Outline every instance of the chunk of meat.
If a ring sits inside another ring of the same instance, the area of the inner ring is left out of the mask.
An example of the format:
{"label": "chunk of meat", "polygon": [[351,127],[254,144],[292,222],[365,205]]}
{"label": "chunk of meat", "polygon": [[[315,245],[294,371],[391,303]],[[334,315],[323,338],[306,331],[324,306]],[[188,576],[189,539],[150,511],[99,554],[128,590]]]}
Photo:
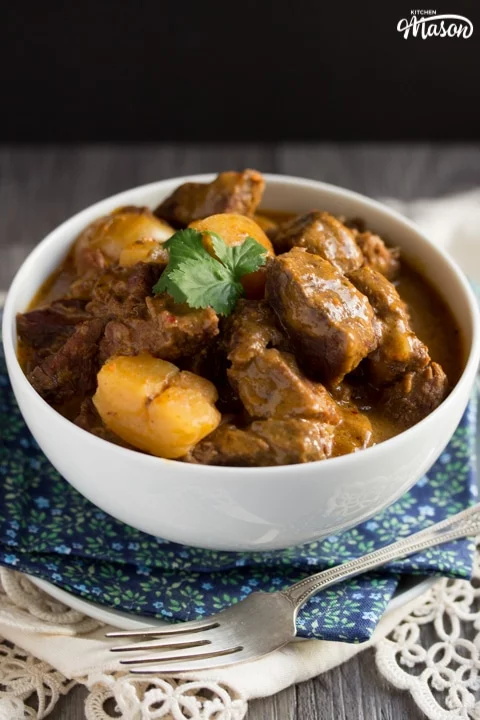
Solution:
{"label": "chunk of meat", "polygon": [[426,367],[419,371],[407,373],[393,385],[385,389],[382,399],[382,405],[385,415],[406,428],[410,427],[424,418],[439,406],[448,393],[448,378],[439,364],[432,362]]}
{"label": "chunk of meat", "polygon": [[306,214],[298,216],[284,224],[273,234],[272,239],[277,254],[284,253],[294,247],[300,247],[329,261],[341,272],[350,272],[360,267],[363,262],[363,256],[354,238],[353,232],[328,212],[313,211]]}
{"label": "chunk of meat", "polygon": [[220,213],[237,213],[243,215],[253,215],[262,197],[265,185],[264,179],[260,173],[254,170],[247,169],[242,172],[224,172],[219,174],[215,180],[210,183],[186,183],[177,188],[171,195],[158,206],[154,212],[157,217],[164,219],[176,227],[183,227],[195,220]]}
{"label": "chunk of meat", "polygon": [[339,408],[340,416],[340,421],[334,430],[334,435],[332,455],[337,456],[348,454],[369,447],[372,443],[373,432],[371,423],[367,416],[360,412],[354,405]]}
{"label": "chunk of meat", "polygon": [[212,339],[206,347],[194,354],[176,361],[180,368],[201,376],[211,381],[215,386],[218,392],[218,398],[216,406],[222,415],[239,416],[244,415],[244,408],[227,377],[227,361],[222,342],[222,335]]}
{"label": "chunk of meat", "polygon": [[299,368],[293,354],[279,350],[272,345],[285,345],[285,339],[275,324],[275,317],[272,311],[264,302],[242,301],[238,305],[225,330],[224,342],[231,365],[227,372],[230,383],[250,416],[258,418],[285,417],[315,417],[329,423],[338,423],[338,415],[336,405],[323,385],[312,381],[305,377]]}
{"label": "chunk of meat", "polygon": [[72,282],[69,287],[67,295],[72,299],[83,300],[87,302],[91,301],[94,288],[99,278],[104,271],[100,269],[94,269],[87,272]]}
{"label": "chunk of meat", "polygon": [[28,346],[35,349],[48,349],[53,346],[58,347],[58,343],[64,342],[73,332],[77,324],[89,318],[89,313],[85,310],[86,302],[79,299],[62,299],[54,301],[49,305],[23,313],[17,314],[17,330],[19,338]]}
{"label": "chunk of meat", "polygon": [[111,267],[106,269],[96,277],[91,292],[91,300],[86,307],[87,311],[93,315],[107,319],[114,319],[126,317],[142,317],[146,316],[145,298],[152,295],[152,288],[159,276],[160,272],[156,266],[145,263],[139,263],[131,267],[124,268],[117,266]]}
{"label": "chunk of meat", "polygon": [[348,275],[356,288],[367,297],[375,312],[379,337],[379,346],[369,357],[367,363],[369,376],[374,383],[383,384],[390,383],[406,372],[424,368],[430,361],[428,349],[415,334],[411,328],[407,307],[400,297],[394,285],[379,272],[369,267],[364,267]]}
{"label": "chunk of meat", "polygon": [[370,232],[354,232],[355,240],[363,255],[363,265],[368,266],[385,276],[390,280],[395,279],[400,269],[400,251],[396,248],[388,248],[379,236]]}
{"label": "chunk of meat", "polygon": [[378,342],[374,325],[374,312],[366,297],[362,294],[329,261],[298,248],[293,249],[269,262],[267,269],[266,297],[292,341],[299,358],[312,375],[329,384],[336,385],[376,348]]}
{"label": "chunk of meat", "polygon": [[174,302],[167,294],[153,298],[147,297],[143,304],[144,314],[140,317],[140,308],[136,306],[134,314],[119,315],[107,323],[100,345],[100,359],[102,364],[112,355],[136,355],[142,353],[148,353],[158,358],[171,361],[201,352],[218,333],[218,317],[213,309],[209,308],[196,310]]}
{"label": "chunk of meat", "polygon": [[335,403],[323,385],[306,378],[300,370],[293,355],[273,348],[264,351],[245,365],[234,364],[227,372],[228,378],[250,416],[260,418],[283,417],[315,417],[329,423],[338,423],[338,415]]}
{"label": "chunk of meat", "polygon": [[333,427],[315,420],[299,419],[291,419],[282,420],[271,419],[256,421],[244,429],[239,428],[231,424],[223,424],[197,445],[185,460],[210,465],[237,466],[269,466],[295,464],[325,459],[331,455],[333,439]]}
{"label": "chunk of meat", "polygon": [[285,336],[277,325],[276,317],[270,306],[265,301],[260,301],[240,299],[237,303],[234,311],[224,324],[223,345],[232,363],[247,363],[269,347],[274,347],[289,350]]}
{"label": "chunk of meat", "polygon": [[107,321],[104,334],[100,344],[100,360],[102,364],[113,355],[134,355],[142,353],[148,353],[164,360],[173,360],[197,353],[204,349],[210,340],[218,334],[218,316],[211,308],[194,310],[185,305],[175,303],[167,294],[151,297],[152,288],[158,277],[158,270],[154,265],[140,263],[131,268],[112,267],[105,270],[98,278],[92,290],[92,299],[86,307],[89,312]]}
{"label": "chunk of meat", "polygon": [[369,267],[362,267],[362,268],[349,274],[349,278],[358,290],[369,298],[370,303],[374,309],[377,317],[381,319],[387,319],[392,314],[401,316],[405,322],[409,322],[408,310],[393,284],[379,272]]}
{"label": "chunk of meat", "polygon": [[101,318],[94,318],[77,325],[73,333],[60,348],[57,352],[49,356],[29,374],[28,378],[35,390],[50,404],[54,406],[59,406],[73,398],[81,398],[94,391],[96,384],[96,375],[98,368],[98,342],[103,332],[104,322]]}

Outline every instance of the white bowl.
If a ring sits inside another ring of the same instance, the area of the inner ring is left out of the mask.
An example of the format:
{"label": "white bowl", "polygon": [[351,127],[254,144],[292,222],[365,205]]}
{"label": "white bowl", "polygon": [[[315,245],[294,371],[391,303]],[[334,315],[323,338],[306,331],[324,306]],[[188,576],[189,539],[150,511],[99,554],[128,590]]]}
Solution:
{"label": "white bowl", "polygon": [[29,428],[47,457],[62,475],[89,500],[118,519],[141,530],[179,543],[221,550],[270,550],[309,542],[356,525],[374,515],[406,492],[431,466],[450,439],[466,407],[480,359],[479,320],[476,301],[462,272],[444,252],[436,247],[413,224],[394,211],[358,194],[319,182],[283,176],[268,175],[263,207],[301,212],[316,208],[365,219],[367,226],[390,239],[423,268],[426,276],[444,293],[460,327],[468,353],[468,361],[459,382],[439,408],[415,426],[384,443],[352,455],[300,465],[256,468],[198,466],[160,459],[113,445],[75,426],[52,409],[29,384],[17,360],[15,314],[26,309],[39,287],[63,259],[76,236],[89,222],[119,206],[136,204],[154,207],[184,181],[211,181],[212,175],[171,179],[129,190],[98,203],[77,214],[48,235],[28,256],[14,279],[6,301],[3,324],[3,339],[8,370],[18,404]]}

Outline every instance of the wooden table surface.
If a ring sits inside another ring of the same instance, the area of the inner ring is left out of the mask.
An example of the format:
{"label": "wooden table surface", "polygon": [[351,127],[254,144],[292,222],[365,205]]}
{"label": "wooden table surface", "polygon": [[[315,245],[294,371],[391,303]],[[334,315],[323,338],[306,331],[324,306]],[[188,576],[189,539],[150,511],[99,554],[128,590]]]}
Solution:
{"label": "wooden table surface", "polygon": [[[60,222],[93,202],[130,187],[164,178],[192,173],[251,167],[267,172],[274,172],[319,179],[373,196],[388,196],[406,199],[438,196],[480,186],[480,145],[341,145],[258,145],[175,145],[36,147],[0,147],[0,212],[1,224],[0,247],[0,291],[7,288],[15,271],[32,247]],[[254,701],[250,705],[248,720],[404,720],[420,720],[423,716],[408,694],[399,692],[386,685],[376,673],[373,651],[367,651],[344,665],[308,682],[288,689],[271,698]],[[51,716],[52,720],[81,720],[85,717],[83,708],[84,690],[77,688],[60,701]]]}

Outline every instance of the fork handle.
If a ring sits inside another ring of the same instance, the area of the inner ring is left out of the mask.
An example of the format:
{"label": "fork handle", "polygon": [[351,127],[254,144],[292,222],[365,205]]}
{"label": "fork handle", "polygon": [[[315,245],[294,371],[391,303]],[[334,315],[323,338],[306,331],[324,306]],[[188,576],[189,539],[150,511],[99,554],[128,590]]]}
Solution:
{"label": "fork handle", "polygon": [[293,603],[296,613],[310,597],[318,592],[330,586],[370,570],[378,568],[389,562],[403,558],[420,551],[449,541],[468,536],[474,536],[480,532],[480,503],[467,509],[408,537],[363,556],[349,561],[341,565],[330,568],[298,582],[282,592]]}

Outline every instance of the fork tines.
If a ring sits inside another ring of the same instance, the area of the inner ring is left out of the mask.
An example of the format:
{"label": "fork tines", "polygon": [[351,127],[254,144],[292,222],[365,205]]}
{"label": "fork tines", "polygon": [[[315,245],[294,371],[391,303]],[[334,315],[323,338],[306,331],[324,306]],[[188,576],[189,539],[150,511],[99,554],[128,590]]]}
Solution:
{"label": "fork tines", "polygon": [[105,637],[114,638],[124,638],[147,637],[155,636],[174,635],[204,631],[213,629],[219,627],[219,622],[205,620],[203,621],[194,621],[169,625],[170,626],[133,631],[116,631],[107,633]]}

